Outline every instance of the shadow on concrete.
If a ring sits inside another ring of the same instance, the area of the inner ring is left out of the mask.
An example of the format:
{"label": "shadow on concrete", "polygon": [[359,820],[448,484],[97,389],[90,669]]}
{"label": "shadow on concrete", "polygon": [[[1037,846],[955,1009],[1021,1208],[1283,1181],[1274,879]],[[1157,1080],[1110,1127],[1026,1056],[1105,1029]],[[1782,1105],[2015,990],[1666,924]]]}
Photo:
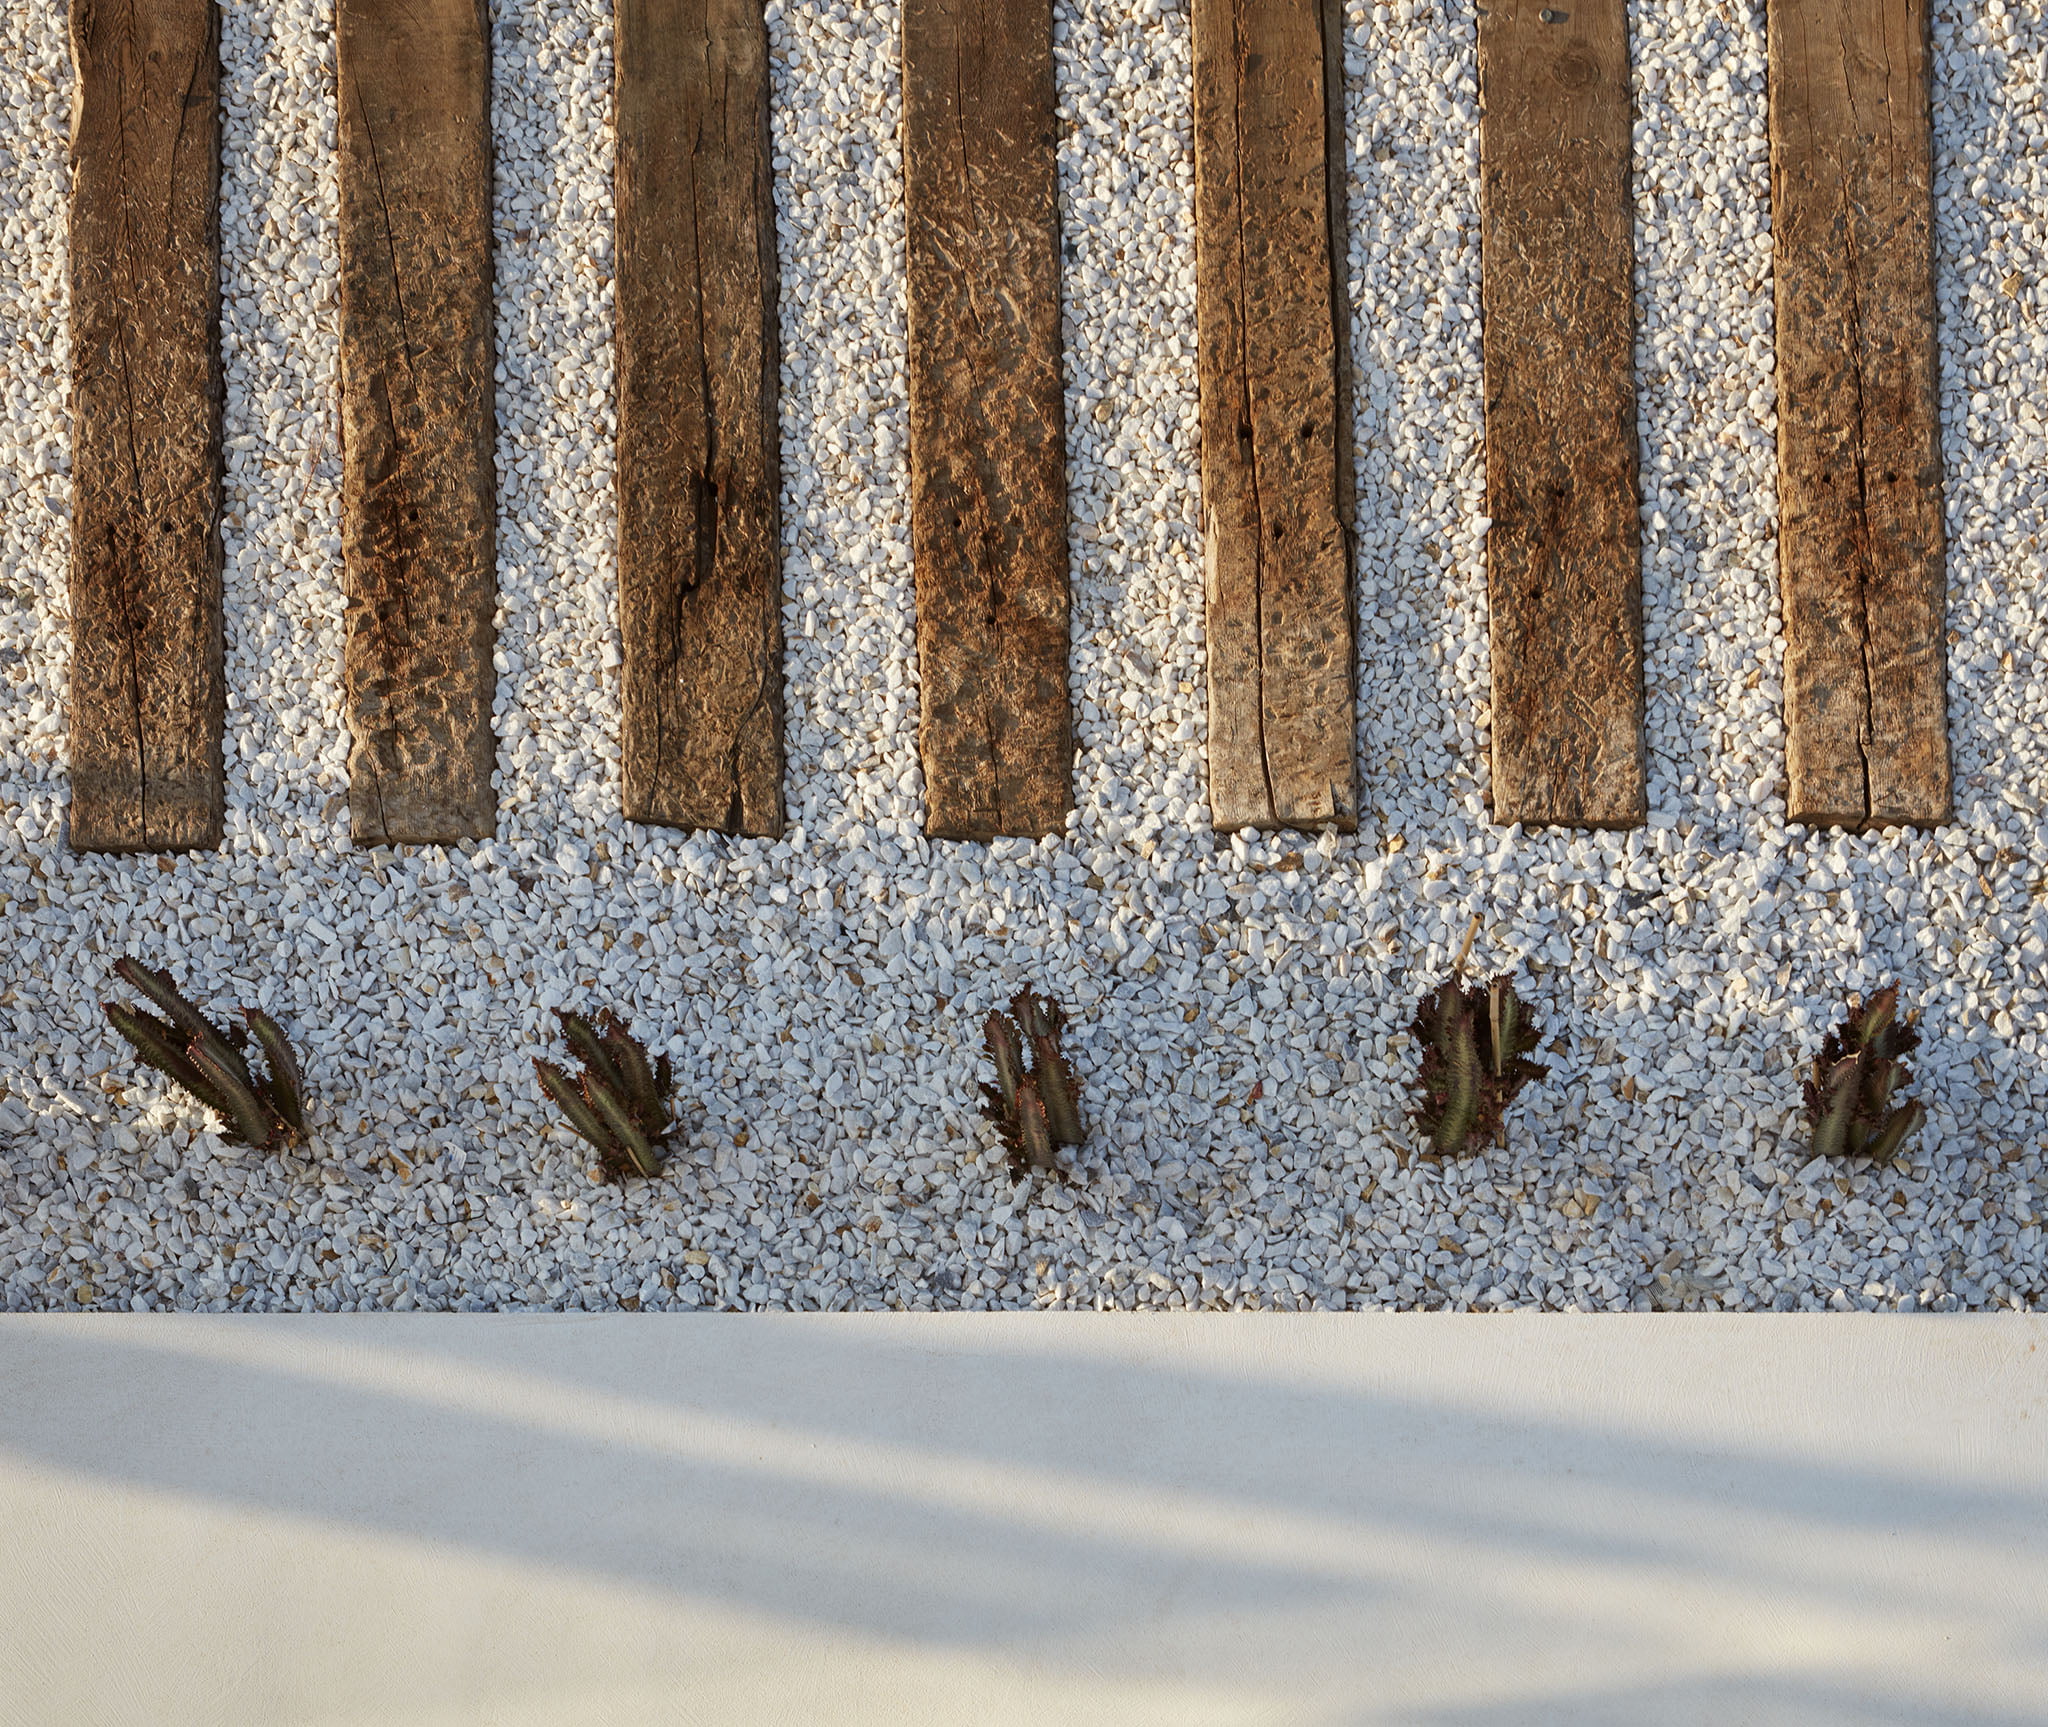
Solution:
{"label": "shadow on concrete", "polygon": [[[1487,1727],[1674,1723],[2001,1727],[2040,1717],[2007,1701],[2048,1679],[2040,1602],[2048,1597],[2048,1497],[2034,1486],[1892,1463],[1882,1432],[1824,1458],[1486,1402],[1448,1370],[1441,1399],[1318,1371],[1301,1321],[1123,1328],[1107,1353],[1101,1323],[817,1316],[138,1318],[13,1321],[0,1329],[0,1490],[8,1467],[311,1530],[354,1532],[641,1597],[707,1606],[789,1641],[869,1651],[887,1705],[891,1661],[939,1659],[1059,1679],[1076,1701],[1066,1718]],[[1182,1703],[1090,1704],[1089,1684],[1165,1685]],[[1373,1334],[1338,1319],[1319,1350],[1338,1361]],[[1616,1363],[1653,1375],[1667,1364],[1654,1346]],[[909,1692],[873,1718],[925,1719]],[[1010,1719],[992,1700],[974,1720]]]}

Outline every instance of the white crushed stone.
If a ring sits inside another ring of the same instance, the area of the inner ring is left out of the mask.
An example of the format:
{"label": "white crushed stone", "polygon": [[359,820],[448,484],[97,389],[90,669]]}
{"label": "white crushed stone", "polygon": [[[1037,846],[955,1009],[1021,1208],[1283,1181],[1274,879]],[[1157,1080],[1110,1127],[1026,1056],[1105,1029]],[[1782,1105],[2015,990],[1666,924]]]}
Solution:
{"label": "white crushed stone", "polygon": [[[1188,29],[1184,0],[1066,0],[1059,11],[1080,809],[1059,843],[929,846],[921,837],[907,495],[896,5],[771,3],[782,281],[791,835],[779,845],[627,828],[617,819],[608,7],[516,0],[496,7],[501,475],[501,839],[475,848],[350,852],[342,809],[332,54],[326,0],[228,0],[224,13],[230,756],[227,848],[177,860],[74,857],[62,846],[68,438],[63,245],[70,72],[59,7],[0,8],[0,928],[0,1303],[29,1307],[1118,1306],[1982,1307],[2043,1301],[2043,1037],[2048,709],[2039,643],[2048,485],[2048,20],[1998,0],[1939,0],[1936,128],[1958,822],[1935,833],[1848,837],[1787,827],[1781,790],[1764,47],[1757,0],[1638,0],[1635,39],[1652,826],[1629,835],[1502,831],[1483,819],[1486,696],[1474,44],[1469,10],[1403,0],[1351,4],[1346,48],[1360,485],[1364,824],[1356,838],[1216,838],[1205,828]],[[204,1006],[261,1002],[290,1028],[317,1093],[313,1162],[223,1148],[196,1108],[142,1077],[97,1010],[123,952],[169,965]],[[1406,1021],[1477,913],[1483,966],[1519,964],[1556,1047],[1500,1151],[1444,1170],[1408,1163]],[[675,1057],[690,1115],[671,1179],[607,1189],[539,1104],[528,1067],[558,1004],[613,1002]],[[1904,1168],[1877,1173],[1806,1165],[1798,1082],[1844,991],[1896,977],[1925,1020],[1917,1089],[1933,1116]],[[1030,979],[1069,1001],[1093,1133],[1083,1180],[1049,1191],[1012,1185],[973,1109],[980,1013]]]}

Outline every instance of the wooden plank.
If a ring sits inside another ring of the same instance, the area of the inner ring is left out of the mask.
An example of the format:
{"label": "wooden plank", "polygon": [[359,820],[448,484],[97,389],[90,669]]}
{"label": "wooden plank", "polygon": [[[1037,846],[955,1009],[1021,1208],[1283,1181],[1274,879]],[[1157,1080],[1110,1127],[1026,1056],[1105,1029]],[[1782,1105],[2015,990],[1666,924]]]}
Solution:
{"label": "wooden plank", "polygon": [[1626,0],[1489,0],[1479,15],[1484,343],[1494,819],[1503,822],[1623,828],[1646,820],[1638,456],[1633,331],[1632,133]]}
{"label": "wooden plank", "polygon": [[347,699],[351,731],[350,808],[355,843],[448,842],[493,834],[495,529],[489,42],[484,0],[337,0],[340,163],[341,345]]}
{"label": "wooden plank", "polygon": [[622,735],[624,810],[629,820],[767,836],[783,831],[782,656],[776,271],[767,42],[762,0],[617,0],[616,29],[620,612],[624,655]]}
{"label": "wooden plank", "polygon": [[1356,828],[1357,810],[1350,520],[1353,494],[1346,276],[1335,245],[1344,235],[1341,158],[1342,12],[1339,0],[1194,0],[1193,24],[1200,401],[1210,706],[1209,767],[1211,814],[1216,828]]}
{"label": "wooden plank", "polygon": [[1925,0],[1782,0],[1768,11],[1778,369],[1780,541],[1791,820],[1818,825],[1941,824],[1952,814],[1946,711],[1945,582],[1934,277],[1928,6]]}
{"label": "wooden plank", "polygon": [[1067,680],[1069,606],[1051,0],[904,0],[903,57],[913,547],[928,831],[935,837],[974,839],[1061,832],[1071,805],[1072,729]]}
{"label": "wooden plank", "polygon": [[219,51],[213,0],[74,0],[69,16],[76,73],[70,230],[73,451],[73,541],[69,597],[73,650],[70,703],[71,845],[80,850],[139,851],[216,847],[222,839],[224,691],[221,550],[221,370],[219,356]]}

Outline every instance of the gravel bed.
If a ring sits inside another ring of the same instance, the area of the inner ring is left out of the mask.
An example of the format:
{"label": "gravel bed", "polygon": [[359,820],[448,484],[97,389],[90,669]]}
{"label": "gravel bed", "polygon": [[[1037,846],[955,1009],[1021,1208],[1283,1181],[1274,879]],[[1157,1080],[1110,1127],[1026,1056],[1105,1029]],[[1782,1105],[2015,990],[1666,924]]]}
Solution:
{"label": "gravel bed", "polygon": [[[229,816],[223,852],[179,859],[73,857],[63,845],[68,511],[64,249],[69,62],[57,5],[0,8],[0,923],[0,1302],[9,1307],[1980,1307],[2039,1303],[2048,1287],[2042,1232],[2048,743],[2041,632],[2048,378],[2048,20],[1997,0],[1939,0],[1936,132],[1957,823],[1936,832],[1847,837],[1786,824],[1775,572],[1771,269],[1761,6],[1677,0],[1633,6],[1652,824],[1634,834],[1528,833],[1489,825],[1474,47],[1470,9],[1385,0],[1349,6],[1350,247],[1359,407],[1362,828],[1355,837],[1213,836],[1205,820],[1188,21],[1183,0],[1066,0],[1059,10],[1079,810],[1057,842],[928,845],[921,836],[907,480],[896,5],[771,3],[782,280],[790,835],[774,844],[628,828],[618,819],[607,3],[504,0],[496,7],[501,478],[500,839],[468,849],[349,850],[342,795],[332,51],[327,0],[228,0],[224,14]],[[124,952],[171,966],[202,1006],[261,1003],[291,1029],[318,1097],[309,1161],[224,1148],[197,1109],[142,1077],[97,1010]],[[1520,967],[1550,1044],[1501,1150],[1442,1169],[1411,1160],[1408,1020],[1476,915],[1481,967]],[[606,1188],[538,1100],[529,1065],[559,1005],[610,1002],[676,1060],[690,1127],[666,1179]],[[1903,1166],[1874,1172],[1805,1164],[1798,1082],[1846,992],[1895,978],[1923,1021],[1917,1088],[1932,1118]],[[1071,1185],[1013,1185],[973,1107],[980,1013],[1028,979],[1069,1003],[1093,1137]]]}

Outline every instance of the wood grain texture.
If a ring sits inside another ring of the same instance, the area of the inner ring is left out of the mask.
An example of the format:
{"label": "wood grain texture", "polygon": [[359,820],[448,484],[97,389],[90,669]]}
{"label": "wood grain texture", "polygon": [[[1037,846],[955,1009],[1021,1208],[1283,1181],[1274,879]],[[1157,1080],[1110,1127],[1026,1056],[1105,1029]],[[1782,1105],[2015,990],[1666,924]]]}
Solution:
{"label": "wood grain texture", "polygon": [[1050,0],[904,0],[903,68],[913,545],[928,831],[935,837],[974,839],[1061,832],[1071,805],[1072,729],[1068,689],[1069,588],[1056,187],[1056,141]]}
{"label": "wood grain texture", "polygon": [[344,664],[351,735],[349,811],[355,843],[448,842],[493,834],[495,526],[489,39],[483,0],[337,0],[340,164],[341,370],[346,641]]}
{"label": "wood grain texture", "polygon": [[616,35],[620,610],[624,659],[622,733],[624,812],[629,820],[770,836],[783,831],[782,655],[775,217],[769,132],[767,36],[761,0],[617,0]]}
{"label": "wood grain texture", "polygon": [[216,847],[222,838],[224,691],[221,553],[221,370],[219,356],[219,52],[213,0],[73,0],[69,16],[76,73],[70,227],[73,454],[73,541],[69,599],[73,651],[69,705],[72,846],[82,850],[138,851]]}
{"label": "wood grain texture", "polygon": [[1642,653],[1642,590],[1633,326],[1632,130],[1625,0],[1489,0],[1480,23],[1483,291],[1492,713],[1492,807],[1497,822],[1624,828],[1646,820]]}
{"label": "wood grain texture", "polygon": [[1332,161],[1342,89],[1342,9],[1336,0],[1194,0],[1193,25],[1200,402],[1210,708],[1209,795],[1216,828],[1356,828],[1357,806],[1350,518],[1353,491],[1347,305],[1332,237],[1344,235],[1341,162]]}
{"label": "wood grain texture", "polygon": [[1791,820],[1820,825],[1940,824],[1953,810],[1946,710],[1945,573],[1934,270],[1927,0],[1783,0],[1770,8],[1768,28],[1778,364],[1780,543]]}

